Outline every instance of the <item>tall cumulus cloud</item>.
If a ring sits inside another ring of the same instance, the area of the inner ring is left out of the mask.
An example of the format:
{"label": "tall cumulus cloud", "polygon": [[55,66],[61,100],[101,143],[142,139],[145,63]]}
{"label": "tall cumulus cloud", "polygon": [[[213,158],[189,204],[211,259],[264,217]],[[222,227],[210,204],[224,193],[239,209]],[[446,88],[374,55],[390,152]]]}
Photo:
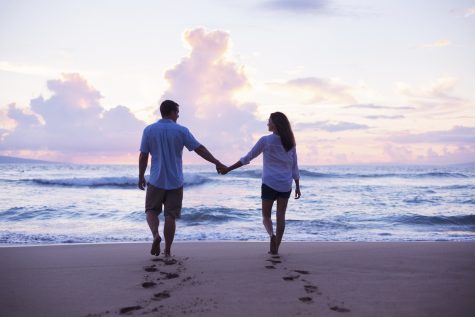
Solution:
{"label": "tall cumulus cloud", "polygon": [[162,99],[171,99],[180,104],[180,114],[179,123],[188,127],[198,140],[220,159],[234,160],[250,149],[254,142],[253,135],[258,132],[262,134],[266,132],[266,127],[265,123],[256,119],[254,115],[257,109],[257,105],[253,103],[240,103],[235,97],[236,93],[249,86],[249,81],[243,68],[227,58],[230,47],[230,41],[229,34],[220,30],[210,31],[201,28],[197,28],[184,32],[184,39],[191,49],[190,54],[166,72],[165,77],[169,84],[167,91],[163,94]]}

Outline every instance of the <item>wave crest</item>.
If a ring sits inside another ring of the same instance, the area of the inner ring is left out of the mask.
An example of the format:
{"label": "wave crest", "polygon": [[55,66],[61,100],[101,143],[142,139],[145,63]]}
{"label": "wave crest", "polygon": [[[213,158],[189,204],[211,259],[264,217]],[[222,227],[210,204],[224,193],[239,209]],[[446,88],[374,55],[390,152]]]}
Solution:
{"label": "wave crest", "polygon": [[[74,178],[48,179],[24,179],[23,182],[30,182],[37,185],[48,186],[75,187],[84,187],[99,188],[104,187],[111,188],[122,188],[126,189],[137,188],[138,181],[137,177],[129,177],[124,176],[120,177],[108,177],[86,178],[72,177]],[[210,180],[208,178],[197,174],[184,174],[184,186],[188,187],[193,186],[201,185]],[[148,175],[145,179],[149,179]]]}

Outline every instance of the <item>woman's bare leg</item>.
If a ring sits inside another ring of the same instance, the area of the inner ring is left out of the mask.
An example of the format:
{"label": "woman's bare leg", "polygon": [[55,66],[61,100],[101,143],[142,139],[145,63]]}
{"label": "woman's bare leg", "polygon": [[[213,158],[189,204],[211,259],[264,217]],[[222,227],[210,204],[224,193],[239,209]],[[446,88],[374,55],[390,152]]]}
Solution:
{"label": "woman's bare leg", "polygon": [[270,200],[263,199],[262,202],[262,214],[263,224],[266,230],[270,237],[274,235],[273,230],[273,226],[271,218],[271,213],[274,201]]}
{"label": "woman's bare leg", "polygon": [[263,223],[266,230],[270,237],[270,248],[269,252],[272,254],[276,254],[277,252],[277,244],[276,237],[273,232],[273,226],[271,218],[271,214],[273,203],[275,201],[269,200],[262,199],[262,211]]}
{"label": "woman's bare leg", "polygon": [[280,196],[277,200],[276,224],[276,235],[277,253],[281,243],[285,229],[285,215],[288,202],[288,198],[280,198]]}

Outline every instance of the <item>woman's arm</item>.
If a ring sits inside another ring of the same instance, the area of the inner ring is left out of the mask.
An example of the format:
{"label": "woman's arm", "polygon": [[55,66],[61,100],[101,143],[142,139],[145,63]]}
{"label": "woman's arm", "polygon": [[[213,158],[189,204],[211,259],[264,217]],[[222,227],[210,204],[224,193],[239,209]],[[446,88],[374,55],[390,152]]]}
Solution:
{"label": "woman's arm", "polygon": [[301,196],[300,188],[299,183],[299,179],[300,177],[298,165],[297,154],[295,146],[293,149],[294,154],[293,157],[292,176],[294,180],[296,185],[295,194],[295,199],[299,199]]}
{"label": "woman's arm", "polygon": [[221,174],[224,175],[235,169],[239,168],[240,167],[244,165],[240,162],[242,161],[237,161],[236,163],[230,166],[223,169],[222,168]]}
{"label": "woman's arm", "polygon": [[250,161],[256,157],[261,154],[264,148],[264,137],[262,137],[254,146],[249,153],[234,164],[232,166],[225,168],[221,169],[220,172],[223,175],[227,174],[227,173],[244,165],[246,165],[250,163]]}
{"label": "woman's arm", "polygon": [[299,184],[299,179],[294,179],[296,186],[295,193],[295,197],[293,198],[298,199],[302,196],[301,195]]}

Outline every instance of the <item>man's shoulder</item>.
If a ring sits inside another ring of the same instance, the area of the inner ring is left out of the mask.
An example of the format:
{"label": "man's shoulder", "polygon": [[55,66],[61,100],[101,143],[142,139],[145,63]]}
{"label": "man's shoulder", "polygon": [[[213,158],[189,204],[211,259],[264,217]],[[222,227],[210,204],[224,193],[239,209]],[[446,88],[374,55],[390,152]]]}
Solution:
{"label": "man's shoulder", "polygon": [[152,132],[150,133],[155,133],[159,131],[163,131],[165,130],[181,134],[186,134],[190,133],[189,129],[188,128],[177,123],[172,121],[162,121],[160,120],[147,126],[144,130],[145,133]]}
{"label": "man's shoulder", "polygon": [[186,127],[177,123],[175,123],[174,126],[175,129],[180,131],[181,132],[189,133],[189,129]]}

